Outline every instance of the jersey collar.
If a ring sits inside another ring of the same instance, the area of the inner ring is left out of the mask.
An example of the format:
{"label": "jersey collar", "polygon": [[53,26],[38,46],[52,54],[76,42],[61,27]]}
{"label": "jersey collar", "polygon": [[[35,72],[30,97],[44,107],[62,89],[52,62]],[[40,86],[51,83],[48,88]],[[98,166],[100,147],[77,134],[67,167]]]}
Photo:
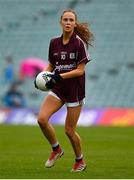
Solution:
{"label": "jersey collar", "polygon": [[[70,42],[74,42],[73,41],[76,37],[76,33],[74,32],[71,37],[69,41],[65,46],[69,44]],[[63,37],[63,33],[60,38],[61,40],[62,45],[63,43],[62,41]]]}

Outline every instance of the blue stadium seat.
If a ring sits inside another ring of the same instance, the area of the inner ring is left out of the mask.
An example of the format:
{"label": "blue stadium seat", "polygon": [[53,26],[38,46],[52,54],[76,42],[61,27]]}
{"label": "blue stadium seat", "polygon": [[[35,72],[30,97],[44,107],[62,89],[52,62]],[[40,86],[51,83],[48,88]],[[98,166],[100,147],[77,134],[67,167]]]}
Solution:
{"label": "blue stadium seat", "polygon": [[[6,65],[4,60],[6,55],[10,54],[14,57],[16,71],[19,75],[19,64],[23,58],[33,56],[47,59],[48,55],[48,47],[50,39],[55,36],[60,35],[61,31],[59,25],[59,20],[62,10],[73,6],[77,13],[80,21],[86,21],[91,24],[91,29],[95,36],[94,48],[89,48],[89,53],[90,51],[92,61],[87,66],[86,71],[87,75],[86,84],[86,95],[87,93],[86,104],[87,107],[107,107],[111,106],[120,107],[134,107],[134,85],[133,81],[134,77],[134,67],[128,65],[133,62],[134,38],[134,25],[133,20],[134,4],[134,0],[121,1],[123,0],[110,0],[112,1],[102,0],[85,1],[79,0],[76,3],[72,0],[65,1],[61,0],[29,0],[25,1],[9,0],[1,0],[0,3],[0,62],[1,60],[0,72],[3,71]],[[39,93],[34,89],[32,80],[27,80],[21,87],[27,99],[28,105],[30,107],[34,106],[38,107],[43,97],[47,94]],[[5,86],[0,93],[1,98],[8,86]],[[2,81],[2,73],[1,72],[0,84]]]}

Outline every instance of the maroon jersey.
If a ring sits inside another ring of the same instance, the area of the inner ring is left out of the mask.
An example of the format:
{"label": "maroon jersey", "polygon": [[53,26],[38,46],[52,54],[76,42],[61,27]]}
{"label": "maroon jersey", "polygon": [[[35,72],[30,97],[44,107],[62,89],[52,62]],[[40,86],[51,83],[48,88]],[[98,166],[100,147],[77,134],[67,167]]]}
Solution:
{"label": "maroon jersey", "polygon": [[[69,42],[65,46],[62,41],[63,36],[56,38],[51,40],[49,50],[49,61],[54,67],[54,71],[57,73],[63,73],[68,72],[77,68],[78,64],[83,63],[84,61],[85,65],[89,60],[89,58],[85,44],[80,38],[79,36],[74,33],[73,34]],[[78,77],[66,79],[61,80],[60,82],[56,84],[54,88],[52,90],[57,96],[65,102],[77,102],[82,100],[85,96],[85,74],[82,74],[84,75]]]}

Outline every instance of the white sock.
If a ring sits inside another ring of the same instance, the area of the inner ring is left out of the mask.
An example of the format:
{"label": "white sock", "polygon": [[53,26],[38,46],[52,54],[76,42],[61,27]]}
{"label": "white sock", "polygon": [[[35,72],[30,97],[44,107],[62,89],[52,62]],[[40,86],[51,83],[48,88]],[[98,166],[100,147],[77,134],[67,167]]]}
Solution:
{"label": "white sock", "polygon": [[53,143],[52,146],[53,148],[58,146],[59,144],[57,141],[54,145]]}
{"label": "white sock", "polygon": [[76,157],[76,160],[79,160],[83,158],[83,154],[82,154],[78,157]]}

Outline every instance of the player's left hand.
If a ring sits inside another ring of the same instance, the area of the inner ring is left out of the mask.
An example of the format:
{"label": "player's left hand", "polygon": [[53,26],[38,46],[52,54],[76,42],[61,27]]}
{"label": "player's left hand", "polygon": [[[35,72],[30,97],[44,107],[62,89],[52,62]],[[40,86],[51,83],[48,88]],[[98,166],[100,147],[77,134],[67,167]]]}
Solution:
{"label": "player's left hand", "polygon": [[51,75],[46,75],[52,78],[46,83],[46,87],[49,89],[52,89],[56,84],[62,80],[62,77],[58,74],[55,74]]}

